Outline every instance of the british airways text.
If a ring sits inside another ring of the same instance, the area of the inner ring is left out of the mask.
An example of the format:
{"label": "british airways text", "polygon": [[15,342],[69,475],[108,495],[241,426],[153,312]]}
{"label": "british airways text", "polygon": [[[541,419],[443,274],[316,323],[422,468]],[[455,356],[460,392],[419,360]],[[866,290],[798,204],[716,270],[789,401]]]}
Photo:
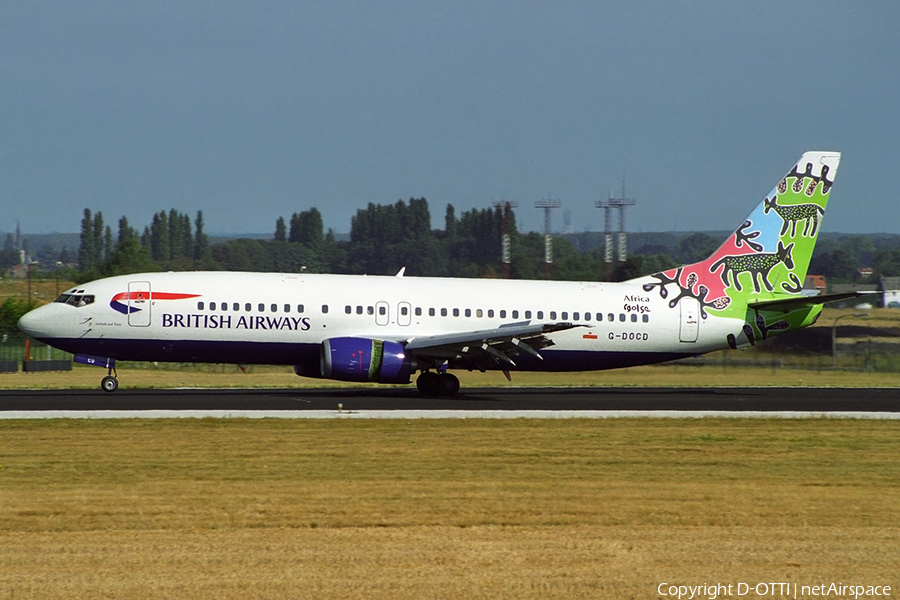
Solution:
{"label": "british airways text", "polygon": [[245,316],[235,317],[231,315],[201,314],[176,314],[162,313],[162,327],[167,328],[172,327],[181,328],[226,329],[274,330],[307,331],[311,327],[309,317],[299,317],[285,316],[281,317],[263,316]]}

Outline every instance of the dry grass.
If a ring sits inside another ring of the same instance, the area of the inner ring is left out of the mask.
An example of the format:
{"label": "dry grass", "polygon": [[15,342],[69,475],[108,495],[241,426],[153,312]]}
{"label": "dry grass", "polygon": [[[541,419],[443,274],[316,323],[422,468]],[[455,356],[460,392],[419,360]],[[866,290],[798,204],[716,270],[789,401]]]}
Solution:
{"label": "dry grass", "polygon": [[0,422],[0,598],[133,598],[138,597],[545,598],[652,597],[659,582],[852,581],[897,586],[900,560],[900,467],[894,422],[842,421],[627,420],[623,421],[315,421],[177,420]]}

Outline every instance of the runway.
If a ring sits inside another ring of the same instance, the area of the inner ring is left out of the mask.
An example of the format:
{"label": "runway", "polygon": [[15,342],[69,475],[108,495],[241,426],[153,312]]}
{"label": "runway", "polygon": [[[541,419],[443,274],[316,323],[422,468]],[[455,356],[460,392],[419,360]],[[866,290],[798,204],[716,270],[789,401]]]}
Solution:
{"label": "runway", "polygon": [[0,391],[0,418],[117,418],[238,417],[263,418],[555,418],[672,417],[777,417],[788,418],[819,417],[900,419],[900,391],[887,388],[758,388],[486,388],[464,389],[453,399],[423,398],[413,389],[383,388],[345,389],[280,389],[258,390],[213,389],[121,390],[113,394],[90,390]]}

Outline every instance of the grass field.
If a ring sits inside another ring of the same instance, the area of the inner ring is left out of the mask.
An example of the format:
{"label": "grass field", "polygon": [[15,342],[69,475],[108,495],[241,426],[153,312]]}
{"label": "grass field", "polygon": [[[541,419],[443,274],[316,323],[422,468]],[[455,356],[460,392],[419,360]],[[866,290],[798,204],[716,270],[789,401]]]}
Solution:
{"label": "grass field", "polygon": [[167,420],[163,421],[0,421],[0,598],[649,598],[661,582],[689,584],[788,581],[804,584],[837,581],[900,586],[900,453],[896,444],[900,426],[893,422],[834,420],[403,421]]}

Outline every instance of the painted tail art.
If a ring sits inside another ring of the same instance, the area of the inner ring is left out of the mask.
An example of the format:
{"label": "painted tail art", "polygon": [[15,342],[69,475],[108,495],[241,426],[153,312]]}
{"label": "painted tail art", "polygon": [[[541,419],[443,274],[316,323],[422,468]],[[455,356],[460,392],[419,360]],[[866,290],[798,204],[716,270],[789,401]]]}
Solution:
{"label": "painted tail art", "polygon": [[821,221],[840,160],[839,152],[806,152],[727,240],[708,258],[700,262],[639,279],[646,292],[657,289],[663,299],[671,297],[669,307],[674,309],[683,298],[694,298],[699,302],[701,316],[705,319],[710,315],[745,318],[748,309],[799,297],[812,255]]}

